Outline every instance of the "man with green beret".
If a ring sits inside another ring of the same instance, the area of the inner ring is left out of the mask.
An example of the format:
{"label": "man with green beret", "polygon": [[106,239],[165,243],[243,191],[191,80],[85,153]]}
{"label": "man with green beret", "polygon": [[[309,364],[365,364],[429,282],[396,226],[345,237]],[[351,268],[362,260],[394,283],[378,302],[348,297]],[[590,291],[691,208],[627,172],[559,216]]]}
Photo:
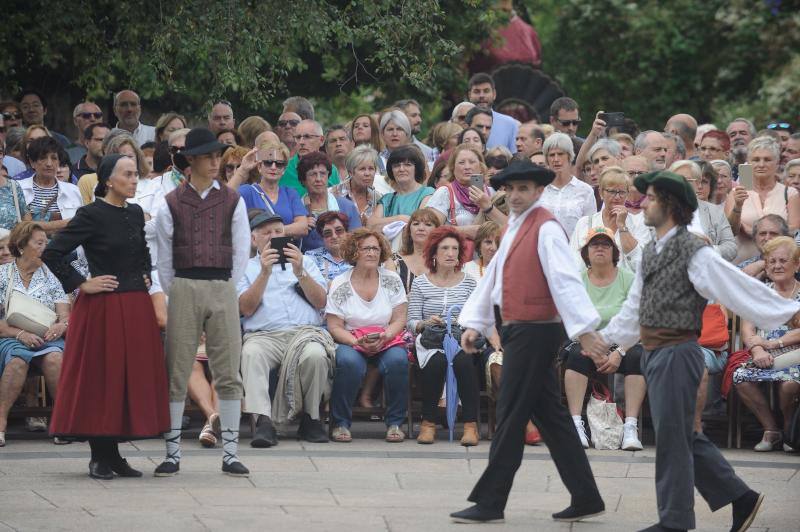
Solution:
{"label": "man with green beret", "polygon": [[635,178],[634,185],[645,196],[642,204],[645,224],[655,229],[655,237],[646,247],[633,285],[622,309],[600,333],[608,344],[615,343],[626,349],[640,340],[645,350],[642,360],[642,369],[646,380],[656,437],[656,484],[659,522],[645,531],[685,530],[695,528],[693,505],[695,486],[713,511],[732,503],[733,531],[744,531],[751,525],[764,497],[752,490],[739,478],[719,451],[704,434],[692,431],[698,387],[704,371],[704,357],[698,344],[703,312],[708,299],[717,301],[759,327],[770,329],[800,316],[800,303],[784,299],[765,285],[746,275],[726,261],[703,239],[687,230],[698,204],[693,188],[682,176],[666,171],[656,171]]}

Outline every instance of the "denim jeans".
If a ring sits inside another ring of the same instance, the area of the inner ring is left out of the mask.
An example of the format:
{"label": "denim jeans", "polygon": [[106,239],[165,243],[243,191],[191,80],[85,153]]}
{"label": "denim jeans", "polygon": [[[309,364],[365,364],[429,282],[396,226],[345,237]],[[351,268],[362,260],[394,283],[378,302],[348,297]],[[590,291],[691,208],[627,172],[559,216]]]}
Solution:
{"label": "denim jeans", "polygon": [[375,362],[383,378],[386,402],[385,420],[387,427],[393,425],[401,425],[406,416],[408,391],[408,362],[406,350],[402,347],[394,346],[368,358],[349,346],[338,344],[336,350],[336,368],[331,397],[331,415],[334,426],[350,427],[352,420],[352,406],[356,398],[367,369],[368,360]]}

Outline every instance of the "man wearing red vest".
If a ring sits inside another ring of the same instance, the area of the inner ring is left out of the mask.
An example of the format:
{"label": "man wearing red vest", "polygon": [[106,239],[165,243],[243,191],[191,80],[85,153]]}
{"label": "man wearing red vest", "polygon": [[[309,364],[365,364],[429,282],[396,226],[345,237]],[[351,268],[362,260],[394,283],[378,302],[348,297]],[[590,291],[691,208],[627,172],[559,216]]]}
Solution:
{"label": "man wearing red vest", "polygon": [[243,274],[250,252],[249,226],[245,204],[237,192],[216,180],[219,174],[222,152],[227,146],[218,142],[210,129],[194,128],[186,136],[186,144],[181,153],[191,167],[191,178],[169,193],[156,219],[156,230],[159,282],[169,299],[166,338],[166,360],[170,386],[170,406],[171,431],[165,434],[166,458],[155,470],[155,476],[171,476],[179,473],[181,454],[181,423],[189,377],[202,332],[206,333],[206,346],[209,364],[219,399],[219,431],[223,441],[223,473],[235,476],[248,476],[249,471],[238,459],[238,437],[243,386],[240,377],[241,335],[236,284]]}
{"label": "man wearing red vest", "polygon": [[550,170],[524,160],[514,162],[491,179],[494,188],[505,187],[510,213],[507,231],[483,278],[463,308],[459,321],[466,329],[462,336],[462,347],[467,352],[475,352],[473,343],[480,332],[487,333],[496,324],[501,336],[504,352],[503,375],[497,405],[497,429],[491,447],[488,466],[468,498],[476,505],[450,515],[454,521],[469,523],[501,522],[514,476],[521,463],[524,446],[524,432],[527,421],[531,418],[539,428],[563,481],[571,495],[571,505],[552,517],[560,521],[576,521],[601,514],[605,509],[587,458],[567,409],[561,403],[554,358],[565,337],[578,338],[585,354],[597,360],[607,357],[608,347],[595,330],[601,319],[591,302],[572,259],[566,233],[551,213],[539,205],[539,199],[546,186],[554,180],[555,174]]}

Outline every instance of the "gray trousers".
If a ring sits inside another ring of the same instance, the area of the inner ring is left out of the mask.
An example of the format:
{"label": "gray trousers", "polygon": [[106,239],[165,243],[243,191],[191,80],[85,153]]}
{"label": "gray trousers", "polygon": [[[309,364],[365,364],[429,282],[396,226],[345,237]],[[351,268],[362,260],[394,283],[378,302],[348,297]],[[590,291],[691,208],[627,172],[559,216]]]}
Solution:
{"label": "gray trousers", "polygon": [[206,332],[206,349],[215,388],[221,400],[238,400],[242,398],[242,384],[240,375],[241,331],[239,319],[238,297],[232,280],[196,280],[177,277],[173,282],[169,295],[166,347],[167,369],[170,382],[170,402],[185,401],[189,378],[202,333]]}
{"label": "gray trousers", "polygon": [[694,433],[693,425],[697,393],[705,365],[703,355],[697,343],[693,341],[644,352],[642,360],[642,371],[647,383],[649,402],[656,435],[656,490],[660,524],[668,528],[695,529],[694,502],[694,486],[713,511],[722,508],[744,494],[748,489],[747,485],[739,478],[717,448],[701,433]]}
{"label": "gray trousers", "polygon": [[[269,395],[269,378],[270,370],[280,367],[287,355],[286,350],[298,333],[298,327],[280,331],[248,333],[244,336],[241,361],[244,389],[244,412],[272,417],[272,407]],[[304,411],[314,420],[320,420],[320,404],[323,397],[330,395],[331,383],[329,379],[331,365],[324,347],[317,342],[308,342],[300,355],[298,370],[300,374],[300,380]]]}

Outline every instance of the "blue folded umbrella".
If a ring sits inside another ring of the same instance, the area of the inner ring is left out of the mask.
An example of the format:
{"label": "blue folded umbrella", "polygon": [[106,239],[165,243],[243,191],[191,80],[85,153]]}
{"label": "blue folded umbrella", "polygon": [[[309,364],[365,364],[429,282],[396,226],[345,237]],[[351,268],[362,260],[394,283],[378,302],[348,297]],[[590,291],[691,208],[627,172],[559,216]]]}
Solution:
{"label": "blue folded umbrella", "polygon": [[455,305],[448,310],[446,317],[446,325],[447,331],[444,337],[443,345],[445,357],[447,361],[446,384],[446,414],[449,430],[449,438],[452,443],[453,440],[455,423],[459,399],[456,379],[453,366],[453,361],[455,357],[461,349],[459,342],[453,337],[452,331],[453,313],[461,310],[462,305]]}

